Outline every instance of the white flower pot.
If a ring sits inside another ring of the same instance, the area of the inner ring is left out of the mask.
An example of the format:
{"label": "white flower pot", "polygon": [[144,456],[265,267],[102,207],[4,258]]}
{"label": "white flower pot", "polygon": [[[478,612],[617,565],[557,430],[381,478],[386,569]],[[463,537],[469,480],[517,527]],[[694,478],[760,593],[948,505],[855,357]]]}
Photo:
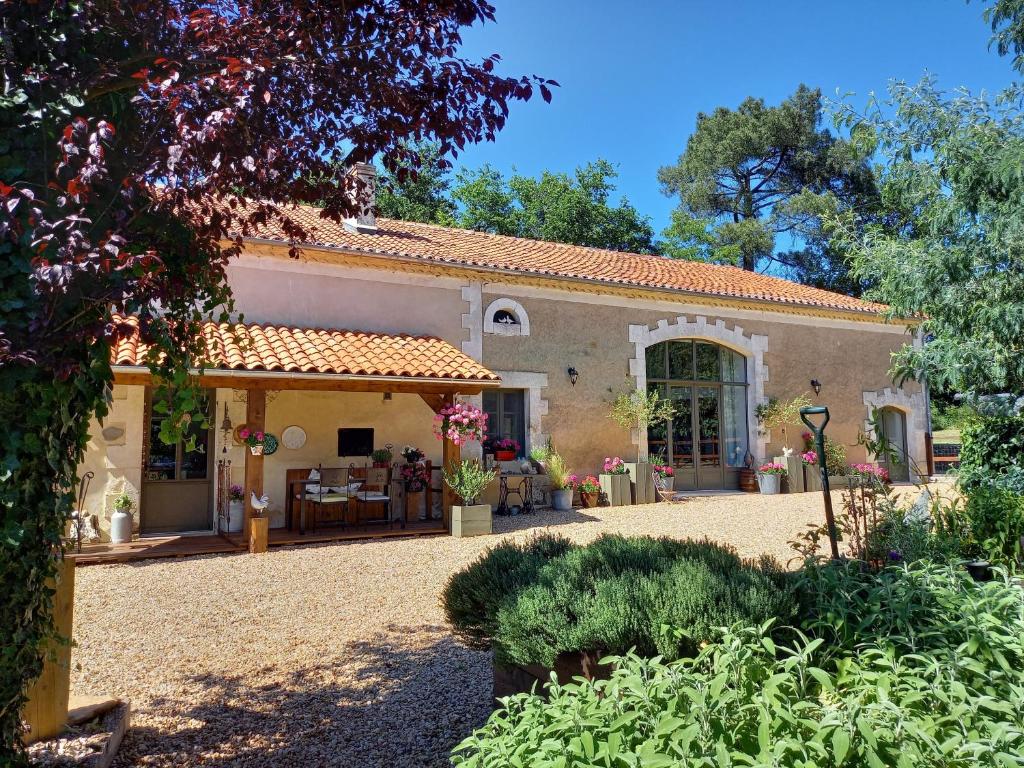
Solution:
{"label": "white flower pot", "polygon": [[250,446],[250,450],[252,455],[262,455],[263,453],[264,447],[261,443],[260,445],[256,445]]}
{"label": "white flower pot", "polygon": [[120,509],[116,509],[110,519],[110,534],[111,542],[115,544],[126,543],[130,542],[132,538],[132,528],[133,524],[132,517],[130,513]]}
{"label": "white flower pot", "polygon": [[561,511],[572,511],[572,500],[573,492],[572,488],[566,488],[564,489],[551,490],[552,507],[556,510]]}
{"label": "white flower pot", "polygon": [[758,481],[761,493],[765,495],[779,494],[781,477],[782,476],[773,474],[758,474]]}
{"label": "white flower pot", "polygon": [[244,511],[244,501],[240,500],[230,500],[228,507],[227,531],[235,533],[243,531]]}

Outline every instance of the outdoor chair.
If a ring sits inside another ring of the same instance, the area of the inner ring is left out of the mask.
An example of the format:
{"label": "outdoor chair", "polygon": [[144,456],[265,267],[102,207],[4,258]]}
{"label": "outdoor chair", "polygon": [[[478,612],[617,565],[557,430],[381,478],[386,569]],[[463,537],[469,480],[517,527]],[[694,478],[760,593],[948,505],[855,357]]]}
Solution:
{"label": "outdoor chair", "polygon": [[[391,514],[392,501],[391,490],[391,469],[384,467],[375,467],[366,469],[365,480],[360,490],[355,493],[355,499],[362,509],[366,510],[370,504],[380,505],[383,511],[382,517],[360,520],[366,524],[388,524],[392,523]],[[402,518],[401,527],[406,527]]]}
{"label": "outdoor chair", "polygon": [[[319,478],[318,482],[306,486],[302,498],[302,503],[311,505],[313,512],[312,529],[327,524],[347,525],[346,514],[353,489],[350,483],[350,470],[346,468],[331,468],[325,469],[321,467],[316,471]],[[340,504],[341,511],[340,518],[325,519],[322,513],[326,508],[338,508]]]}
{"label": "outdoor chair", "polygon": [[683,502],[686,497],[672,489],[667,487],[667,479],[660,476],[657,471],[652,472],[655,490],[661,502],[677,504]]}

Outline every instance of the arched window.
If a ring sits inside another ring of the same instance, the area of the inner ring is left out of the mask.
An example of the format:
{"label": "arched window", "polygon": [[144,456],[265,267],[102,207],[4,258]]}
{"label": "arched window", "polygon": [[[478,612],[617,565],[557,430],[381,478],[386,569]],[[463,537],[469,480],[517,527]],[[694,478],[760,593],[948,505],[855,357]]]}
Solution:
{"label": "arched window", "polygon": [[529,319],[525,309],[521,304],[512,299],[506,298],[500,298],[491,302],[484,313],[483,331],[488,334],[511,336],[530,336]]}
{"label": "arched window", "polygon": [[743,355],[731,349],[707,341],[684,339],[662,342],[646,349],[646,371],[648,387],[672,401],[675,411],[671,420],[648,426],[648,453],[673,466],[676,473],[676,487],[704,489],[731,487],[736,483],[730,473],[743,466],[748,450],[747,395],[747,361]]}

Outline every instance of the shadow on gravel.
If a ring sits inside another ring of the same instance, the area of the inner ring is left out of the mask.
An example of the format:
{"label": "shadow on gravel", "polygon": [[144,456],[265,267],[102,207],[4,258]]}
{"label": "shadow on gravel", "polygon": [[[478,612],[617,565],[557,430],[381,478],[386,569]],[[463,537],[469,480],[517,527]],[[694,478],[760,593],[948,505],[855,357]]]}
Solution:
{"label": "shadow on gravel", "polygon": [[493,517],[493,526],[495,534],[511,533],[535,528],[540,529],[561,525],[593,523],[601,523],[602,520],[578,509],[566,512],[546,511],[535,513]]}
{"label": "shadow on gravel", "polygon": [[[146,713],[167,720],[167,730],[132,727],[120,750],[116,766],[146,765],[261,766],[343,766],[347,768],[375,768],[387,766],[447,766],[449,750],[483,722],[490,712],[491,676],[490,654],[461,647],[442,626],[390,627],[393,633],[339,648],[335,661],[283,671],[266,665],[258,658],[224,659],[224,675],[184,676],[175,686],[176,694],[153,700]],[[410,646],[402,646],[403,637],[410,638]]]}

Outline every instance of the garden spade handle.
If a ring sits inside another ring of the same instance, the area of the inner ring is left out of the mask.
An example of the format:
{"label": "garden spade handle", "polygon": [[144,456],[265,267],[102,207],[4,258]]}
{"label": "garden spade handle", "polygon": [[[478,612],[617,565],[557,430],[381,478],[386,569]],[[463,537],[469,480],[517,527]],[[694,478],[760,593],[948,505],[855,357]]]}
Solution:
{"label": "garden spade handle", "polygon": [[[801,407],[799,411],[801,420],[812,432],[814,436],[818,459],[818,464],[824,501],[825,513],[833,560],[839,560],[838,540],[833,511],[825,454],[824,430],[830,419],[828,408],[824,406]],[[809,416],[824,415],[820,425],[814,425]]]}

